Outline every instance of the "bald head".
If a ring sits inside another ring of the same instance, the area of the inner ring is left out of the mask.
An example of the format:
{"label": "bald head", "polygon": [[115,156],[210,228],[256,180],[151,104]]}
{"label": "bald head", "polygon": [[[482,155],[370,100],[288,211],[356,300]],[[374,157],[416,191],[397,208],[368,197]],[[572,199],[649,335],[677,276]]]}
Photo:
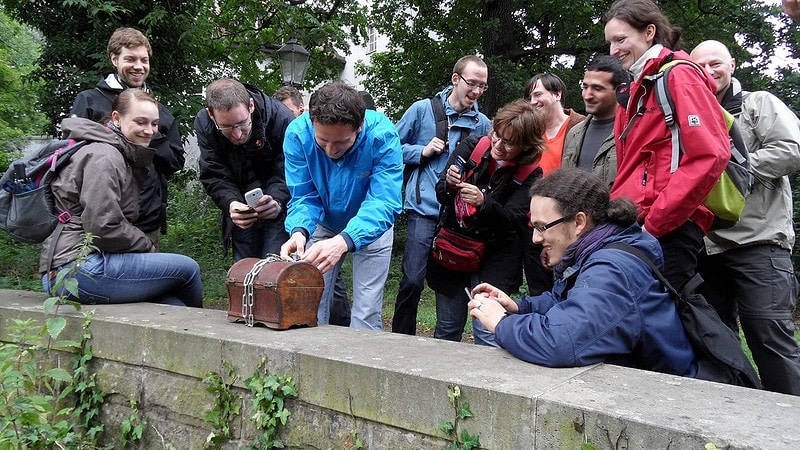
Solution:
{"label": "bald head", "polygon": [[701,43],[694,48],[691,53],[691,58],[707,71],[714,79],[717,85],[716,96],[719,102],[723,97],[725,92],[730,84],[735,67],[735,60],[731,55],[729,50],[723,43],[713,40],[708,40]]}

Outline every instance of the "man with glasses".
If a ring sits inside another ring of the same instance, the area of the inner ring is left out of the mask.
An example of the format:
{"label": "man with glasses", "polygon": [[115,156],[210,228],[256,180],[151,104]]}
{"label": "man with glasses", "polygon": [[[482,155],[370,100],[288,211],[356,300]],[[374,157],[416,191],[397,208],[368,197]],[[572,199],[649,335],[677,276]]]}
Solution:
{"label": "man with glasses", "polygon": [[[137,88],[152,94],[146,81],[150,72],[151,45],[147,37],[136,29],[123,27],[114,31],[109,40],[106,53],[114,70],[99,80],[94,88],[82,91],[76,97],[70,111],[70,116],[85,118],[98,122],[110,118],[113,102],[122,91],[129,88]],[[153,136],[149,146],[155,150],[153,162],[139,195],[139,216],[133,224],[145,233],[157,250],[160,242],[160,234],[166,233],[167,225],[166,214],[168,177],[183,167],[185,159],[183,146],[177,122],[172,114],[166,107],[159,103],[159,118],[158,133]]]}
{"label": "man with glasses", "polygon": [[630,77],[617,58],[606,55],[594,59],[587,65],[584,77],[580,83],[585,109],[588,114],[587,118],[570,129],[565,139],[562,160],[562,167],[577,167],[592,172],[611,186],[616,175],[616,155],[613,128],[617,109],[616,88],[629,82]]}
{"label": "man with glasses", "polygon": [[[439,217],[440,206],[436,198],[435,186],[446,166],[449,156],[463,137],[470,135],[487,135],[491,124],[487,117],[478,111],[477,100],[487,88],[488,68],[480,56],[468,55],[459,59],[454,67],[449,86],[430,99],[418,100],[407,110],[396,125],[402,147],[403,159],[409,175],[403,207],[408,219],[408,227],[403,260],[403,276],[399,287],[391,331],[412,335],[416,334],[417,312],[426,272],[428,254]],[[439,136],[437,130],[437,121],[443,119],[447,122],[438,127],[445,131]],[[437,118],[434,109],[440,106],[442,119]]]}
{"label": "man with glasses", "polygon": [[[194,125],[200,152],[200,178],[205,190],[222,212],[223,251],[227,253],[228,244],[232,242],[234,262],[247,257],[263,258],[267,253],[278,253],[281,245],[288,237],[284,228],[285,211],[289,198],[284,171],[283,141],[286,128],[295,117],[288,108],[252,85],[246,85],[228,78],[215,81],[206,90],[206,107],[198,112]],[[263,194],[257,201],[254,209],[247,205],[244,194],[259,187]]]}

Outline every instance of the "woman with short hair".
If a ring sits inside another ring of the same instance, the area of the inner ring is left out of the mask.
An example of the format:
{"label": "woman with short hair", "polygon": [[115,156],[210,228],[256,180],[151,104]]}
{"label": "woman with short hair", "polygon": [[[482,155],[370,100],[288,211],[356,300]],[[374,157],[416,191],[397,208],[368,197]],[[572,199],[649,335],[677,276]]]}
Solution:
{"label": "woman with short hair", "polygon": [[[531,105],[523,100],[517,100],[501,108],[492,121],[493,131],[489,137],[470,136],[462,141],[451,155],[445,171],[436,186],[437,198],[441,206],[439,226],[484,244],[486,248],[477,270],[444,267],[438,259],[430,257],[427,265],[426,276],[429,287],[436,292],[436,304],[437,320],[433,337],[460,342],[468,316],[466,289],[473,287],[484,280],[511,292],[517,292],[522,280],[522,253],[524,249],[521,231],[527,223],[528,191],[532,183],[543,174],[538,164],[545,145],[542,138],[544,122]],[[491,335],[479,326],[473,328],[476,343],[492,345]]]}

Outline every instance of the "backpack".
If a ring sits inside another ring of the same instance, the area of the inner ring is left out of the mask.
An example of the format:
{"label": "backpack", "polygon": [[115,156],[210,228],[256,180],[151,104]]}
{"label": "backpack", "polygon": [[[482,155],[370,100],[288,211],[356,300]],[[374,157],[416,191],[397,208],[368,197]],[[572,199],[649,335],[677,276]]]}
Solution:
{"label": "backpack", "polygon": [[[750,193],[754,182],[754,174],[750,164],[746,146],[742,137],[741,132],[732,115],[720,105],[720,109],[724,118],[729,134],[731,156],[722,174],[704,201],[704,205],[714,214],[714,221],[711,226],[712,230],[732,227],[739,219],[744,208],[746,196]],[[675,105],[669,92],[667,79],[672,68],[679,64],[689,64],[704,75],[705,71],[692,61],[681,59],[672,59],[675,54],[670,54],[665,60],[658,73],[646,78],[655,82],[655,93],[657,102],[672,136],[672,153],[670,173],[674,173],[678,167],[680,158],[683,152],[683,145],[680,138],[679,124],[675,117]]]}
{"label": "backpack", "polygon": [[[436,131],[435,136],[445,142],[445,147],[449,146],[448,142],[450,125],[449,120],[445,113],[441,98],[434,96],[429,99],[436,123],[435,124]],[[403,187],[405,187],[414,171],[421,169],[422,164],[405,164],[403,174]],[[421,203],[421,181],[418,177],[416,187],[415,186],[417,203]],[[472,132],[467,128],[462,128],[459,139],[459,143]]]}
{"label": "backpack", "polygon": [[58,224],[66,224],[78,210],[56,211],[51,186],[52,181],[62,168],[69,163],[71,156],[88,141],[68,140],[53,140],[29,156],[15,160],[0,179],[0,229],[5,229],[14,240],[27,243],[41,243],[56,230]]}
{"label": "backpack", "polygon": [[764,389],[752,365],[742,349],[738,336],[724,324],[716,312],[701,294],[693,292],[703,281],[699,273],[690,279],[680,293],[670,284],[649,257],[639,249],[621,242],[612,242],[603,247],[621,250],[631,254],[642,260],[669,291],[676,303],[677,311],[688,339],[695,353],[697,368],[696,378],[705,380],[758,389]]}

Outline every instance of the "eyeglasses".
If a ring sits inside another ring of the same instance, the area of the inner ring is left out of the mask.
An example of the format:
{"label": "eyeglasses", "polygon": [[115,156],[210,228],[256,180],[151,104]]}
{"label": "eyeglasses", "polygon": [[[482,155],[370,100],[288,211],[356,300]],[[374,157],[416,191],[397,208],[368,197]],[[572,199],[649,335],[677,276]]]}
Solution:
{"label": "eyeglasses", "polygon": [[516,148],[505,139],[499,136],[496,131],[492,131],[491,135],[490,136],[493,143],[497,143],[499,142],[504,147],[505,151],[510,152],[511,152]]}
{"label": "eyeglasses", "polygon": [[224,134],[229,134],[233,132],[233,130],[239,130],[243,131],[249,129],[252,123],[252,118],[248,117],[245,121],[239,123],[232,126],[220,127],[212,117],[212,121],[213,121],[217,130]]}
{"label": "eyeglasses", "polygon": [[477,88],[482,92],[488,89],[489,85],[487,84],[483,84],[473,81],[468,80],[466,79],[459,73],[458,75],[461,80],[471,89],[473,89]]}
{"label": "eyeglasses", "polygon": [[551,228],[572,218],[574,216],[570,215],[569,216],[565,216],[544,225],[532,225],[533,230],[538,232],[542,234],[547,230]]}

